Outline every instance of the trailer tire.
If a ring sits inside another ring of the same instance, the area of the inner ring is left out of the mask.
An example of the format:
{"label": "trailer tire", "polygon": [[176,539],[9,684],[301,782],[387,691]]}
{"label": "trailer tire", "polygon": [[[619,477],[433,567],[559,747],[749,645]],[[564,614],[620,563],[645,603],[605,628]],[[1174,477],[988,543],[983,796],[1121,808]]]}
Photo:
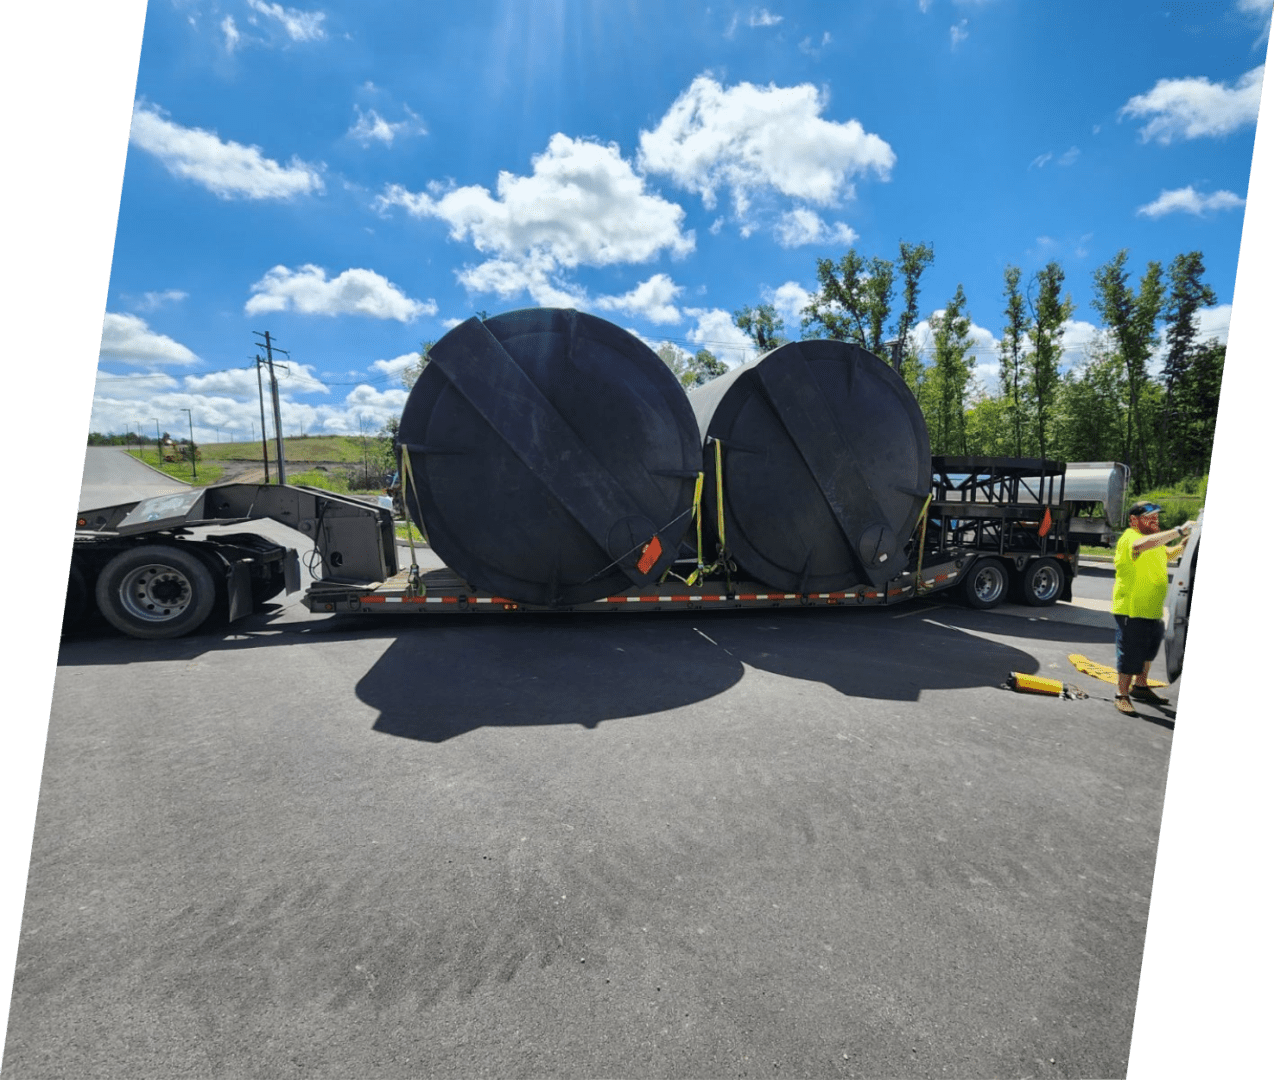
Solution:
{"label": "trailer tire", "polygon": [[1039,607],[1052,605],[1061,597],[1065,582],[1061,567],[1056,559],[1039,558],[1028,563],[1020,575],[1019,590],[1022,601],[1029,606]]}
{"label": "trailer tire", "polygon": [[1008,590],[1008,576],[1006,568],[997,558],[984,558],[975,564],[966,576],[963,583],[963,595],[966,603],[971,607],[984,610],[996,607],[1003,601]]}
{"label": "trailer tire", "polygon": [[206,621],[214,606],[216,587],[212,574],[197,556],[171,545],[157,544],[139,546],[119,553],[100,571],[95,591],[97,603],[104,616],[115,628],[133,637],[145,639],[169,639],[191,633]]}
{"label": "trailer tire", "polygon": [[73,558],[70,567],[61,631],[65,633],[74,628],[81,620],[88,610],[90,598],[88,583],[82,570]]}

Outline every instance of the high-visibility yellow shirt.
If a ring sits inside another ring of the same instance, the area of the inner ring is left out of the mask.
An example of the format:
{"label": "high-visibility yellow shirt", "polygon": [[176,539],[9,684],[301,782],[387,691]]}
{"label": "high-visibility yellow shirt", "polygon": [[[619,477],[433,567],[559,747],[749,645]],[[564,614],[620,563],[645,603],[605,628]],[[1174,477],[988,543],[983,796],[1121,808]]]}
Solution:
{"label": "high-visibility yellow shirt", "polygon": [[1112,597],[1112,613],[1137,618],[1161,619],[1169,583],[1167,564],[1168,556],[1166,545],[1157,545],[1134,557],[1132,546],[1145,536],[1130,526],[1117,541],[1114,559],[1115,579]]}

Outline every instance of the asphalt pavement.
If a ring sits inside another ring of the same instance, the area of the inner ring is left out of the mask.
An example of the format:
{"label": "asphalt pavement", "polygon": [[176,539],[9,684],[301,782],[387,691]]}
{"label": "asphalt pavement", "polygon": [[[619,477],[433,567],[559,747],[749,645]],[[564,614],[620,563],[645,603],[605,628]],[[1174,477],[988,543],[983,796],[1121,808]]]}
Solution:
{"label": "asphalt pavement", "polygon": [[[1171,707],[1130,720],[1113,710],[1113,687],[1074,671],[1068,654],[1108,661],[1113,645],[1100,576],[1084,574],[1080,604],[980,612],[934,598],[886,609],[556,616],[378,618],[310,615],[291,597],[248,620],[171,642],[139,642],[92,629],[62,642],[4,1062],[4,1078],[560,1076],[1121,1076],[1126,1068],[1174,720]],[[1004,687],[1009,671],[1050,675],[1088,694],[1073,700],[1017,694]]]}

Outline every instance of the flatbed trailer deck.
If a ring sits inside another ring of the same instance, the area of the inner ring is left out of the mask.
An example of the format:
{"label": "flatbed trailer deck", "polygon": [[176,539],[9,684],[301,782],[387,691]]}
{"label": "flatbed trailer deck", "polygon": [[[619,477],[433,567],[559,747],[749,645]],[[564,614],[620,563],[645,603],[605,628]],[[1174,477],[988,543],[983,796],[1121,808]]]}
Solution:
{"label": "flatbed trailer deck", "polygon": [[385,581],[356,586],[317,581],[303,594],[302,605],[315,614],[352,614],[411,615],[420,613],[470,615],[504,612],[541,613],[663,611],[688,611],[820,607],[885,606],[952,588],[981,557],[981,552],[966,551],[926,569],[918,576],[910,570],[883,590],[866,584],[849,590],[812,593],[789,593],[776,591],[750,580],[712,580],[693,588],[678,580],[665,581],[582,604],[559,606],[526,604],[473,589],[448,568],[419,572],[414,586],[411,570],[406,568]]}
{"label": "flatbed trailer deck", "polygon": [[715,562],[705,570],[706,551],[686,550],[662,581],[584,603],[535,605],[475,589],[452,569],[401,568],[391,511],[356,499],[302,486],[227,484],[80,513],[67,605],[68,623],[95,604],[120,631],[142,638],[174,637],[195,631],[217,603],[232,622],[283,590],[292,593],[301,586],[297,552],[245,534],[194,536],[192,529],[270,519],[292,528],[313,545],[302,555],[314,579],[301,601],[312,614],[474,614],[730,610],[787,608],[887,606],[916,597],[950,592],[975,608],[990,609],[1012,596],[1033,607],[1069,600],[1078,565],[1079,539],[1070,532],[1071,508],[1063,493],[1065,464],[1016,459],[934,458],[932,494],[909,540],[906,568],[883,584],[866,583],[836,591],[781,591],[740,575],[726,549],[717,548]]}

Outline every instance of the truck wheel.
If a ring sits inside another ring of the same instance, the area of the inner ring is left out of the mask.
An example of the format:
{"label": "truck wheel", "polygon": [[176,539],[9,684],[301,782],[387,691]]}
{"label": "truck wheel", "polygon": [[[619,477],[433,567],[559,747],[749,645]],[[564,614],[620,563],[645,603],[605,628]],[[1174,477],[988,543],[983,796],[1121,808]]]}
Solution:
{"label": "truck wheel", "polygon": [[85,575],[73,558],[70,567],[62,624],[62,632],[65,633],[74,628],[84,616],[89,605],[89,591]]}
{"label": "truck wheel", "polygon": [[1008,577],[1004,566],[998,559],[988,558],[976,563],[965,578],[963,585],[964,599],[969,606],[979,609],[988,609],[996,607],[1004,600],[1008,587]]}
{"label": "truck wheel", "polygon": [[1024,603],[1031,606],[1046,606],[1054,604],[1061,595],[1064,582],[1062,571],[1056,560],[1043,558],[1031,561],[1023,570],[1020,582],[1020,594]]}
{"label": "truck wheel", "polygon": [[170,545],[144,545],[121,552],[108,562],[99,575],[95,592],[99,608],[110,623],[125,634],[141,639],[167,639],[188,634],[202,625],[212,611],[216,592],[212,574],[198,557]]}

